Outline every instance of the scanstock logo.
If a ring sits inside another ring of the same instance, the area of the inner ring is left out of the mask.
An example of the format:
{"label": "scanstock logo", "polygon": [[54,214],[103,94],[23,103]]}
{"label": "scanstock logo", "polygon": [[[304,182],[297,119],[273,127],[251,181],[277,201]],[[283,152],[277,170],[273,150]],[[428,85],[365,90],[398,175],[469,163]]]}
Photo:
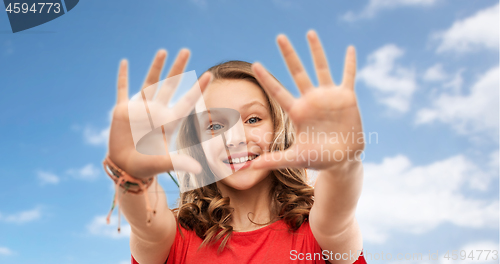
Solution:
{"label": "scanstock logo", "polygon": [[4,0],[5,7],[7,12],[13,34],[14,33],[32,28],[50,21],[59,17],[70,11],[78,4],[79,0],[26,0]]}

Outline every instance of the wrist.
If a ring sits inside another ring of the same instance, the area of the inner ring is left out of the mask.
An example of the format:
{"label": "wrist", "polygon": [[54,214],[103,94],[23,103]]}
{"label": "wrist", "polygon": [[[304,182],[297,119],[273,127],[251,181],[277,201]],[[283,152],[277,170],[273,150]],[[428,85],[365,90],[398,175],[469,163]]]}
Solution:
{"label": "wrist", "polygon": [[[112,211],[114,210],[115,204],[118,208],[118,232],[120,232],[120,211],[119,206],[122,195],[119,194],[123,193],[143,194],[145,199],[147,214],[146,218],[147,220],[146,224],[150,225],[151,221],[151,217],[156,214],[156,210],[151,207],[148,196],[147,190],[154,180],[154,176],[147,179],[141,179],[135,178],[130,175],[115,165],[108,156],[104,159],[103,164],[104,168],[109,177],[115,182],[115,194],[113,200],[113,204],[109,213],[107,217],[107,223],[109,224]],[[124,190],[123,192],[118,190],[120,189]]]}
{"label": "wrist", "polygon": [[120,168],[107,156],[103,162],[104,168],[109,177],[118,185],[127,192],[137,194],[139,194],[146,190],[153,182],[154,176],[146,179],[139,179],[132,176]]}

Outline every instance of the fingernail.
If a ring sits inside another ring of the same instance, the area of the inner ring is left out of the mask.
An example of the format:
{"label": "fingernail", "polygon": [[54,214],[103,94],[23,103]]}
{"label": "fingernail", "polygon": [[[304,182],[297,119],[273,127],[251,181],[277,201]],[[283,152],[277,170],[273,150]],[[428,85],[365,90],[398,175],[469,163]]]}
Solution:
{"label": "fingernail", "polygon": [[312,38],[316,36],[316,32],[312,29],[310,29],[307,34],[308,36],[308,37]]}
{"label": "fingernail", "polygon": [[185,48],[182,48],[180,52],[179,52],[181,56],[187,56],[189,53],[190,52],[189,49]]}
{"label": "fingernail", "polygon": [[277,40],[279,44],[281,44],[285,41],[286,37],[284,34],[280,34],[277,36]]}
{"label": "fingernail", "polygon": [[260,67],[264,67],[258,62],[254,62],[252,66],[252,70],[254,71],[256,75],[260,75]]}
{"label": "fingernail", "polygon": [[162,49],[158,51],[158,56],[161,58],[165,56],[166,55],[166,51],[163,49]]}

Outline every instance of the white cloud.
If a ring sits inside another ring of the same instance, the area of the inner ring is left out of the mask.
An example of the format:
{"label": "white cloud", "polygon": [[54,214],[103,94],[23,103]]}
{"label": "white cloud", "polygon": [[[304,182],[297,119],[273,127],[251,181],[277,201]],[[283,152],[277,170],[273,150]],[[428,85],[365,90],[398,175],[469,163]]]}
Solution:
{"label": "white cloud", "polygon": [[418,6],[422,7],[426,7],[434,5],[438,0],[369,0],[368,5],[363,8],[363,10],[358,13],[355,13],[351,11],[348,12],[342,16],[342,19],[348,21],[355,21],[361,19],[365,19],[374,17],[377,13],[383,10],[396,8],[401,7],[414,7]]}
{"label": "white cloud", "polygon": [[40,181],[42,185],[49,184],[58,184],[60,181],[59,177],[56,175],[50,172],[38,171],[37,174],[37,176]]}
{"label": "white cloud", "polygon": [[86,180],[91,181],[97,179],[101,171],[92,164],[88,164],[83,167],[79,169],[68,169],[67,173],[78,179]]}
{"label": "white cloud", "polygon": [[129,224],[124,221],[125,220],[123,216],[121,218],[121,231],[119,234],[117,230],[118,225],[118,221],[117,216],[112,215],[110,219],[110,223],[109,226],[106,222],[106,216],[96,216],[88,226],[87,224],[87,229],[89,233],[93,235],[111,238],[115,239],[124,238],[128,238],[131,232],[131,228]]}
{"label": "white cloud", "polygon": [[97,130],[93,128],[89,127],[86,127],[83,132],[85,141],[90,144],[93,145],[103,145],[105,146],[108,142],[110,128],[108,127],[101,130]]}
{"label": "white cloud", "polygon": [[[83,132],[83,136],[86,143],[93,145],[100,146],[106,146],[108,143],[110,128],[109,126],[102,129],[97,129],[92,126],[88,125],[82,127],[81,125],[75,124],[70,128],[75,131],[79,132]],[[112,122],[114,108],[113,108],[108,111],[107,118],[110,123]]]}
{"label": "white cloud", "polygon": [[363,193],[359,202],[358,214],[363,234],[365,240],[372,243],[385,243],[390,237],[392,232],[403,232],[415,234],[420,234],[430,231],[442,223],[449,223],[461,227],[498,229],[499,213],[499,203],[497,198],[487,199],[477,199],[465,196],[462,191],[473,190],[477,192],[486,191],[490,186],[491,180],[498,176],[490,171],[482,171],[464,156],[460,155],[455,156],[423,166],[414,166],[406,156],[400,155],[394,157],[386,158],[380,164],[372,163],[365,163],[365,176]]}
{"label": "white cloud", "polygon": [[462,75],[465,70],[466,69],[461,69],[457,71],[454,76],[451,77],[448,81],[443,84],[443,88],[448,88],[452,94],[459,94],[461,91],[463,84],[463,79]]}
{"label": "white cloud", "polygon": [[42,208],[38,207],[36,208],[31,210],[23,211],[17,213],[4,215],[5,214],[0,213],[0,221],[10,223],[15,223],[20,224],[33,221],[39,219],[41,216],[41,209]]}
{"label": "white cloud", "polygon": [[461,68],[454,73],[456,74],[450,74],[445,71],[441,63],[436,63],[436,64],[428,68],[425,72],[422,77],[423,80],[429,83],[437,84],[440,89],[435,88],[431,91],[431,95],[434,96],[438,93],[442,92],[443,90],[447,90],[451,94],[458,94],[461,92],[464,81],[462,75],[466,68]]}
{"label": "white cloud", "polygon": [[[448,258],[444,258],[445,254],[442,254],[440,263],[443,264],[459,263],[460,264],[474,264],[478,263],[482,264],[491,263],[498,263],[498,258],[499,244],[495,242],[489,241],[480,241],[476,242],[473,242],[460,247],[460,250],[457,250],[457,260],[453,260],[453,249],[449,251]],[[469,258],[461,259],[460,251],[464,251],[466,257],[472,256],[473,259]],[[493,250],[497,250],[497,254],[492,253]],[[490,252],[484,251],[489,250]],[[493,259],[495,256],[496,260]]]}
{"label": "white cloud", "polygon": [[490,158],[489,165],[493,170],[497,170],[499,169],[499,165],[500,157],[499,152],[498,150],[490,154]]}
{"label": "white cloud", "polygon": [[460,53],[473,51],[481,48],[485,48],[493,50],[498,50],[499,46],[499,6],[497,3],[496,5],[486,9],[481,10],[469,17],[455,22],[448,30],[436,33],[433,36],[434,39],[438,39],[440,43],[437,49],[437,53],[449,51],[459,52]]}
{"label": "white cloud", "polygon": [[417,124],[431,123],[437,121],[451,125],[459,134],[468,134],[482,132],[486,132],[496,138],[498,134],[499,108],[498,103],[499,91],[499,69],[498,66],[491,69],[481,76],[477,82],[471,87],[469,95],[455,94],[444,92],[434,99],[431,107],[422,109],[417,112],[416,119]]}
{"label": "white cloud", "polygon": [[0,247],[0,255],[8,256],[13,254],[13,251],[10,249],[6,247]]}
{"label": "white cloud", "polygon": [[404,51],[395,45],[389,44],[380,48],[369,55],[367,64],[358,72],[358,79],[362,81],[371,89],[375,92],[375,96],[379,103],[381,103],[398,112],[404,113],[408,111],[412,96],[417,87],[414,70],[396,64],[396,60],[404,55]]}
{"label": "white cloud", "polygon": [[443,68],[442,64],[438,63],[432,66],[433,67],[428,68],[424,74],[423,79],[426,81],[434,82],[435,81],[441,81],[447,78],[447,75]]}

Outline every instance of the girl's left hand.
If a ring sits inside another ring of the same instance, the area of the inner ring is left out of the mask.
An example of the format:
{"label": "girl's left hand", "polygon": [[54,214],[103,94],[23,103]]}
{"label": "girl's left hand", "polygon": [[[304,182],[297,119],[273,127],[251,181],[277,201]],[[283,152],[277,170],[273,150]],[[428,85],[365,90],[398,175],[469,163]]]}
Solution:
{"label": "girl's left hand", "polygon": [[364,149],[364,138],[359,110],[354,89],[356,66],[355,50],[353,46],[348,47],[346,56],[342,83],[338,86],[333,81],[324,52],[316,32],[310,30],[307,35],[319,84],[318,88],[314,87],[298,56],[286,36],[282,35],[278,36],[277,41],[288,68],[301,94],[301,98],[294,98],[260,63],[254,63],[252,69],[262,87],[273,97],[278,101],[290,118],[296,129],[296,137],[292,146],[284,151],[266,153],[254,161],[252,167],[259,168],[274,169],[288,167],[307,167],[319,170],[334,169],[351,161],[360,161],[359,157]]}

